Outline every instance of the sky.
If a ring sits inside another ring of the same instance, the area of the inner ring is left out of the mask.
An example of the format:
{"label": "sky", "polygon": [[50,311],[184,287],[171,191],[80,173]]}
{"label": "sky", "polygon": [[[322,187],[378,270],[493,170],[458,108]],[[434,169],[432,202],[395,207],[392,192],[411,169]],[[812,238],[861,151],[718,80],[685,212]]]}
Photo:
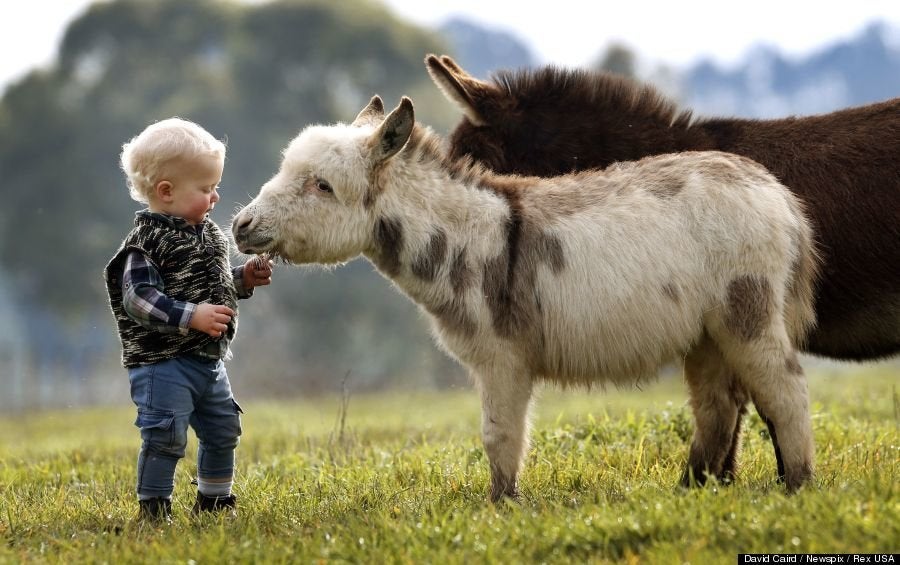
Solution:
{"label": "sky", "polygon": [[[722,66],[734,65],[753,47],[760,44],[776,47],[788,56],[800,57],[811,53],[833,41],[854,36],[873,20],[882,19],[900,30],[900,0],[808,1],[772,0],[747,0],[738,3],[719,0],[681,0],[677,2],[629,0],[610,2],[579,0],[524,1],[519,0],[385,0],[395,13],[416,23],[434,27],[451,16],[464,16],[487,27],[509,32],[528,44],[540,62],[572,66],[588,64],[611,42],[621,42],[648,61],[681,68],[707,57]],[[3,0],[0,10],[0,89],[33,68],[50,65],[66,25],[85,10],[92,0]]]}

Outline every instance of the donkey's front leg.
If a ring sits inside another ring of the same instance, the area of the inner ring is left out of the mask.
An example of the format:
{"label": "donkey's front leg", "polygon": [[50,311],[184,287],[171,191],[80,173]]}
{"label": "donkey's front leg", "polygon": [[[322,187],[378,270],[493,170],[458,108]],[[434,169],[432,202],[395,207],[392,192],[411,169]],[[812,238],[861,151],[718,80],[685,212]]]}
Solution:
{"label": "donkey's front leg", "polygon": [[490,500],[495,503],[505,496],[513,498],[518,498],[517,479],[519,470],[528,448],[529,422],[528,414],[532,390],[532,380],[530,374],[523,370],[491,367],[477,372],[477,382],[479,383],[482,400],[482,434],[484,446],[490,463],[491,477]]}

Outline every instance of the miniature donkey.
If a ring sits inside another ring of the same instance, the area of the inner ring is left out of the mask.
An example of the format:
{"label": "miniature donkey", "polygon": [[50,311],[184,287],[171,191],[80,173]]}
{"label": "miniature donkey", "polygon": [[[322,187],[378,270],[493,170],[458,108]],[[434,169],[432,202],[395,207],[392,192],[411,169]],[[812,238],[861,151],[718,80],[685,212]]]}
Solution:
{"label": "miniature donkey", "polygon": [[683,153],[548,179],[496,175],[465,159],[447,158],[435,133],[415,122],[412,102],[406,97],[385,119],[382,102],[376,95],[351,125],[309,126],[286,148],[280,170],[233,220],[232,230],[239,249],[245,253],[269,253],[291,263],[337,264],[362,255],[430,315],[438,342],[469,369],[482,395],[482,434],[491,469],[490,499],[518,496],[517,477],[528,445],[529,409],[534,384],[542,379],[566,385],[631,384],[654,377],[660,364],[681,357],[699,378],[690,391],[698,430],[690,451],[690,473],[719,472],[736,419],[735,393],[751,399],[772,419],[783,448],[786,486],[792,492],[810,479],[813,469],[813,445],[805,378],[793,346],[813,323],[812,290],[818,266],[810,230],[797,200],[764,169],[746,158],[715,152]]}
{"label": "miniature donkey", "polygon": [[[822,276],[816,288],[815,306],[817,322],[806,342],[795,344],[810,353],[846,360],[872,359],[900,354],[900,223],[897,212],[900,199],[900,98],[819,116],[773,120],[751,120],[731,118],[694,118],[690,110],[680,110],[653,88],[609,73],[547,67],[531,70],[499,71],[490,82],[473,78],[448,57],[427,56],[425,62],[432,79],[465,116],[450,135],[450,156],[469,156],[498,173],[552,176],[660,154],[693,150],[717,150],[739,154],[761,163],[803,201],[822,253]],[[739,394],[733,400],[738,409],[734,435],[727,439],[730,454],[718,477],[725,480],[734,476],[746,397]],[[760,412],[772,438],[780,477],[785,473],[776,432],[764,413]],[[701,386],[708,377],[694,374],[689,365],[685,374],[690,387]]]}

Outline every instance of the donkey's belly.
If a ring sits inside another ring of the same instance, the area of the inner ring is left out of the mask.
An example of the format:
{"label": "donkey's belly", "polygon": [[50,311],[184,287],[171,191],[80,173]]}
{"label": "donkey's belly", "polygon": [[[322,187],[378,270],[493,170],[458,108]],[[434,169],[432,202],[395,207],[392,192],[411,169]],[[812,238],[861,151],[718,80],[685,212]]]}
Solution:
{"label": "donkey's belly", "polygon": [[655,376],[660,366],[684,354],[702,333],[702,312],[685,312],[671,306],[648,301],[643,308],[627,308],[613,309],[602,314],[586,310],[572,313],[564,318],[549,316],[544,320],[544,376],[551,380],[582,383],[601,382],[627,383]]}
{"label": "donkey's belly", "polygon": [[885,293],[877,296],[869,296],[867,301],[857,299],[858,304],[853,304],[848,297],[846,305],[832,299],[817,302],[817,324],[808,337],[804,350],[810,353],[840,359],[861,361],[888,357],[900,354],[900,294]]}

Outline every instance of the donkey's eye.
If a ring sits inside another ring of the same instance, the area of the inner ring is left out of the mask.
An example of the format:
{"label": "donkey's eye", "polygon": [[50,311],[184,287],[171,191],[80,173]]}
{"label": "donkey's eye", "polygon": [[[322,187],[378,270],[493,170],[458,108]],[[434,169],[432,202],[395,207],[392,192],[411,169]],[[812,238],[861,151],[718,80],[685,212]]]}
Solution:
{"label": "donkey's eye", "polygon": [[327,181],[323,180],[318,180],[316,184],[319,191],[329,193],[333,193],[333,189],[331,185]]}

